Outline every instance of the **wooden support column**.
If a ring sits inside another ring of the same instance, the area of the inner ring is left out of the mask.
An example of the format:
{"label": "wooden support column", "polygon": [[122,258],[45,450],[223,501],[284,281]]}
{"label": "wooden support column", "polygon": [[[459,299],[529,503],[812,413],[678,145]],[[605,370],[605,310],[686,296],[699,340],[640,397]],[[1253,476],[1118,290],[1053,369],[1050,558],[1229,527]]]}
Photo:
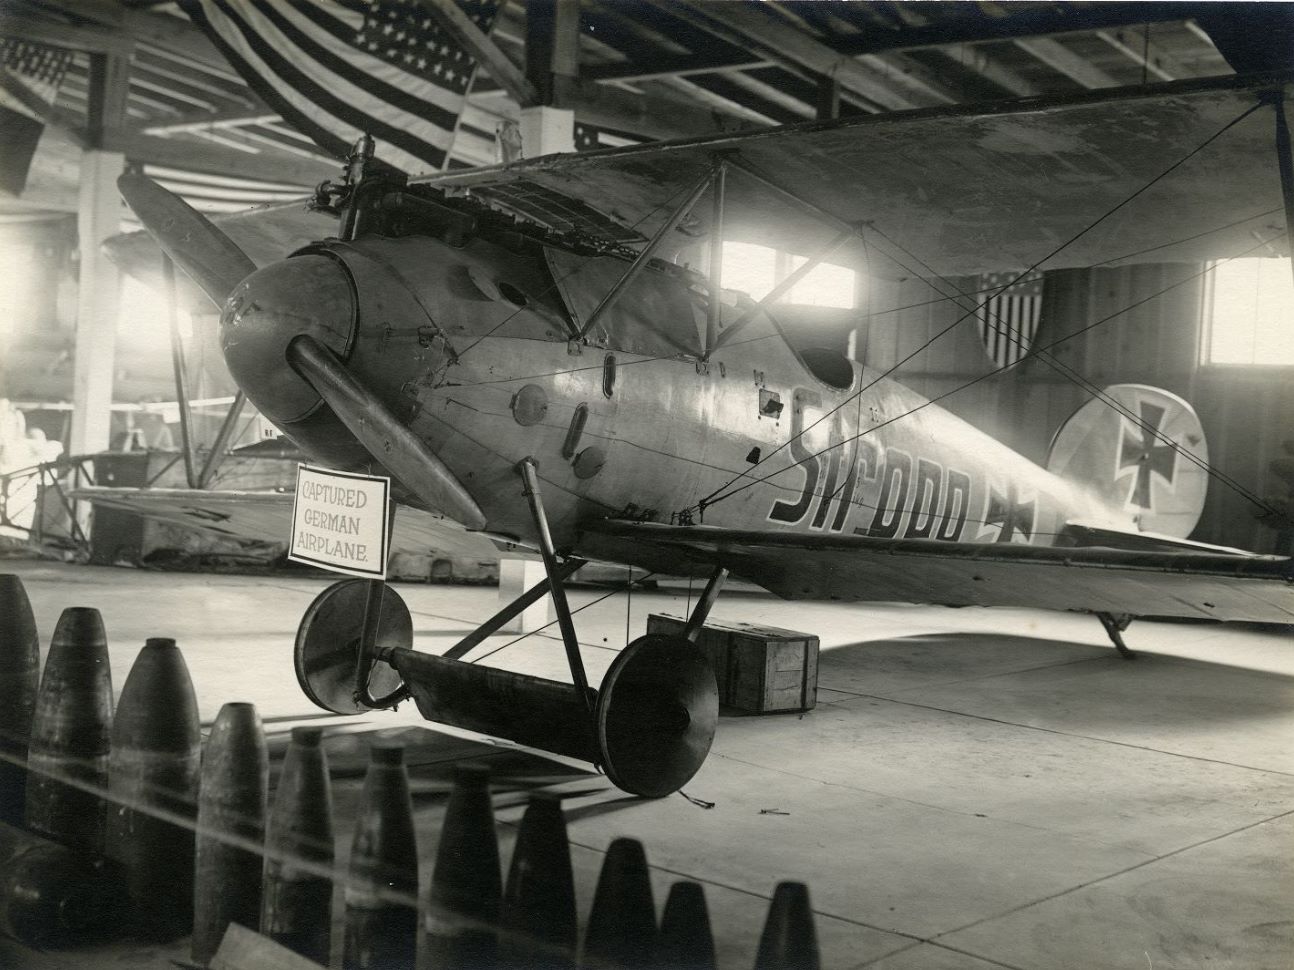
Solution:
{"label": "wooden support column", "polygon": [[840,107],[840,85],[836,79],[823,76],[818,79],[817,88],[817,98],[815,107],[816,119],[822,121],[839,119]]}
{"label": "wooden support column", "polygon": [[74,456],[102,450],[109,446],[116,331],[119,300],[120,272],[101,252],[101,242],[120,231],[121,204],[115,181],[124,169],[124,155],[102,149],[102,134],[107,128],[119,125],[124,118],[129,62],[123,55],[92,55],[87,148],[81,157],[78,205],[78,229],[80,261],[73,386],[73,409],[69,449]]}
{"label": "wooden support column", "polygon": [[523,105],[520,117],[523,156],[529,158],[553,153],[574,151],[574,111],[555,107],[557,92],[578,79],[579,8],[577,0],[531,0],[526,6],[526,75],[537,96],[533,105]]}

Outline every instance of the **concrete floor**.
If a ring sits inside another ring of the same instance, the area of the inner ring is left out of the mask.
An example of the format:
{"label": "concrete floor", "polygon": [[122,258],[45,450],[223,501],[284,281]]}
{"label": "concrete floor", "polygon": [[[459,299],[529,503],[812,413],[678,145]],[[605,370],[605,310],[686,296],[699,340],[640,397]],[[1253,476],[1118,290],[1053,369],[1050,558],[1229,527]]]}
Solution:
{"label": "concrete floor", "polygon": [[[1126,636],[1141,658],[1121,661],[1093,618],[1022,611],[789,603],[738,591],[722,597],[714,616],[803,630],[822,638],[819,706],[806,716],[724,717],[708,762],[686,788],[687,794],[650,802],[626,797],[579,763],[532,757],[449,730],[428,730],[410,708],[368,718],[328,739],[337,785],[339,848],[348,842],[360,761],[354,730],[408,731],[425,881],[443,809],[447,763],[461,757],[496,759],[496,809],[505,866],[529,787],[564,789],[582,919],[586,916],[603,853],[614,838],[629,834],[643,841],[653,870],[658,910],[675,878],[697,879],[706,889],[722,970],[750,968],[774,885],[785,878],[809,883],[825,967],[895,970],[1263,968],[1294,968],[1294,643],[1288,629],[1138,622]],[[290,651],[299,616],[328,578],[169,574],[8,560],[0,568],[22,576],[46,641],[63,607],[98,606],[105,618],[118,690],[145,636],[174,636],[185,650],[206,722],[226,700],[252,700],[278,739],[294,717],[318,713],[297,689]],[[591,681],[597,683],[627,635],[640,635],[648,612],[685,612],[685,589],[613,596],[576,616]],[[401,584],[422,650],[439,651],[496,608],[496,589]],[[0,967],[169,967],[186,947],[140,947],[127,942],[91,952],[34,953],[0,942]],[[543,633],[496,653],[488,663],[559,679],[565,670],[560,641]],[[581,588],[571,596],[576,607],[591,603],[606,591]],[[511,639],[494,637],[474,653],[479,657]]]}

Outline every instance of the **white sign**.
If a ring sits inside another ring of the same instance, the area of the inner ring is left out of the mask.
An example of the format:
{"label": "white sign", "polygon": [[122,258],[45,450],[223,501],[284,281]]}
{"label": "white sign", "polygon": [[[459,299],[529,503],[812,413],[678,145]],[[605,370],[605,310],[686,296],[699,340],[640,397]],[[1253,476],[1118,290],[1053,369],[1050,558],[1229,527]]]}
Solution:
{"label": "white sign", "polygon": [[299,464],[288,559],[348,575],[385,579],[389,544],[389,478],[356,474]]}

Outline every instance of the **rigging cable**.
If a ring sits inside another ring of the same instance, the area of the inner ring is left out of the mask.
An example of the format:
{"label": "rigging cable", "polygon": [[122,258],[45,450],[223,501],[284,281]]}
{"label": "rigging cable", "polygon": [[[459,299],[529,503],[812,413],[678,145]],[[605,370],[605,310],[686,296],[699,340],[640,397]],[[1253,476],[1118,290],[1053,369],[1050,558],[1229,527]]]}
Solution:
{"label": "rigging cable", "polygon": [[[856,397],[861,395],[933,345],[937,341],[987,305],[993,297],[1003,292],[1047,261],[1055,256],[1157,184],[1227,132],[1264,106],[1260,101],[1245,110],[1186,154],[1074,235],[1057,246],[1005,284],[999,287],[973,311],[962,314],[950,324],[935,334],[909,354],[898,361],[852,395],[760,459],[749,471],[754,470],[810,431]],[[705,508],[729,497],[737,492],[724,492],[749,472],[744,472],[699,500],[695,508],[702,515]],[[873,224],[872,229],[902,252],[907,252]],[[900,260],[895,259],[896,264],[904,265]]]}
{"label": "rigging cable", "polygon": [[[1015,365],[1005,365],[993,369],[870,428],[810,455],[815,458],[930,406],[1003,371]],[[1212,271],[1212,267],[1208,267],[1183,280],[1164,288],[1113,313],[1050,343],[1039,349],[1048,350],[1090,331],[1186,283],[1191,282]],[[731,497],[755,485],[764,483],[776,476],[800,466],[796,464],[783,467],[760,478],[754,478],[713,500],[709,504]],[[1241,258],[1270,244],[1273,239],[1264,239],[1253,247],[1229,259]],[[1266,503],[1245,493],[1238,484],[1232,484],[1235,488],[1261,508],[1268,511],[1272,511]],[[701,511],[701,505],[690,507],[684,511]]]}

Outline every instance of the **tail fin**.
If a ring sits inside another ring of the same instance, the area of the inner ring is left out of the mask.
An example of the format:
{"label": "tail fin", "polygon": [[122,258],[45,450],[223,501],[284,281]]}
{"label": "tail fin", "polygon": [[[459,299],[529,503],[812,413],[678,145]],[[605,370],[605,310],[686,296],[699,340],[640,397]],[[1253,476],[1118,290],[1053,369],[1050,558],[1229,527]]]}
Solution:
{"label": "tail fin", "polygon": [[1053,438],[1046,465],[1050,471],[1095,492],[1104,502],[1133,515],[1142,530],[1184,538],[1195,528],[1203,508],[1208,482],[1208,448],[1200,421],[1188,401],[1164,390],[1144,385],[1123,384],[1107,387],[1100,397],[1087,402],[1068,419]]}

